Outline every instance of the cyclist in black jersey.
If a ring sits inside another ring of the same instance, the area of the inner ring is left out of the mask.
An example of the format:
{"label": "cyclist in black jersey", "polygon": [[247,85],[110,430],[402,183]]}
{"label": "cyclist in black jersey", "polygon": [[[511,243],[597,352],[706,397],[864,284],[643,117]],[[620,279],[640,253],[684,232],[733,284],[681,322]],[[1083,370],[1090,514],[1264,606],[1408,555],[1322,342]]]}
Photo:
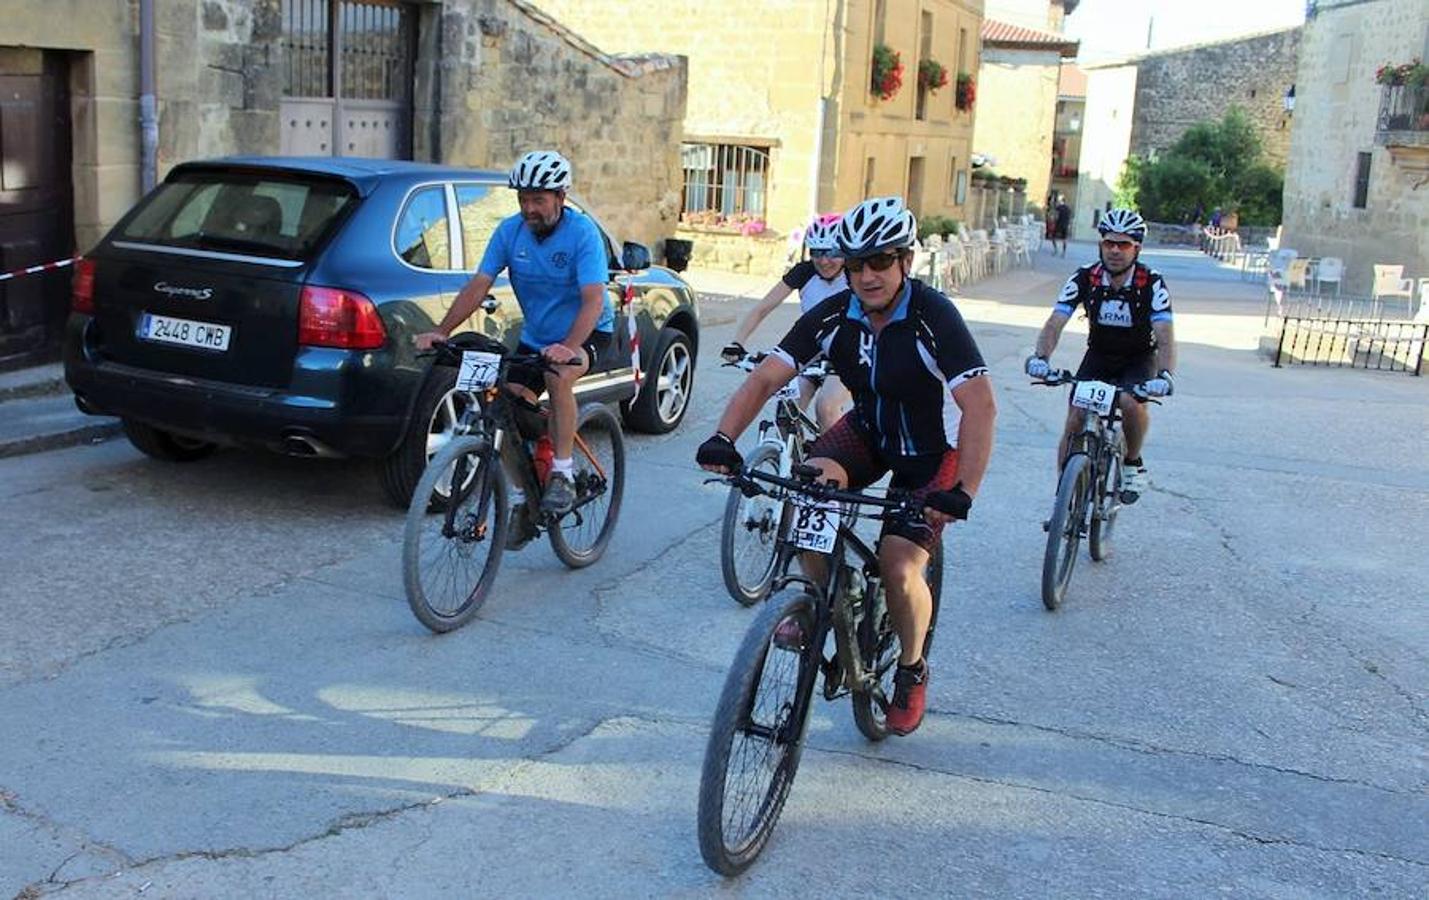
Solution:
{"label": "cyclist in black jersey", "polygon": [[931,613],[931,595],[922,574],[946,522],[966,518],[984,475],[992,446],[996,407],[986,365],[960,314],[947,297],[910,276],[917,223],[897,196],[867,200],[842,217],[838,231],[852,288],[825,300],[803,315],[771,354],[731,398],[714,435],[700,446],[696,460],[706,469],[723,472],[738,467],[743,459],[733,443],[759,412],[766,400],[817,355],[823,352],[854,396],[854,408],[811,444],[808,462],[843,487],[863,488],[892,471],[891,486],[908,489],[923,498],[924,522],[885,526],[879,546],[880,568],[901,650],[893,700],[885,716],[891,732],[908,735],[923,718],[929,669],[921,653]]}
{"label": "cyclist in black jersey", "polygon": [[[1075,375],[1080,379],[1094,379],[1118,385],[1140,384],[1148,397],[1169,396],[1173,391],[1176,356],[1170,294],[1161,275],[1137,260],[1146,232],[1146,222],[1132,209],[1112,209],[1098,223],[1100,238],[1100,262],[1077,269],[1065,284],[1055,307],[1039,334],[1032,354],[1025,363],[1027,375],[1041,379],[1051,371],[1049,359],[1065,326],[1079,305],[1085,308],[1089,319],[1088,349]],[[1132,504],[1149,488],[1149,478],[1141,453],[1150,422],[1147,407],[1125,393],[1121,399],[1126,447],[1122,500]],[[1058,468],[1062,464],[1071,436],[1081,428],[1086,411],[1070,406],[1058,452]]]}

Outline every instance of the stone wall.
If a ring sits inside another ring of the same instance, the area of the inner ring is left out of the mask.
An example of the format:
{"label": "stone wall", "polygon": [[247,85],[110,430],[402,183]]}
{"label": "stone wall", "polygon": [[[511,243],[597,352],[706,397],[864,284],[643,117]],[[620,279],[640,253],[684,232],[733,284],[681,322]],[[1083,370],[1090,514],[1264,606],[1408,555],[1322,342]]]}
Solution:
{"label": "stone wall", "polygon": [[787,270],[791,256],[791,244],[787,238],[773,232],[752,236],[697,227],[682,226],[675,232],[675,238],[692,241],[691,267],[771,276],[771,284]]}
{"label": "stone wall", "polygon": [[[1368,294],[1374,264],[1403,264],[1406,276],[1429,277],[1429,172],[1412,169],[1404,158],[1397,162],[1386,147],[1376,144],[1376,120],[1383,89],[1372,81],[1378,66],[1424,56],[1429,26],[1429,5],[1421,0],[1373,0],[1350,3],[1342,0],[1322,0],[1306,24],[1297,82],[1298,103],[1295,111],[1284,196],[1284,232],[1281,246],[1297,249],[1302,255],[1336,256],[1346,261],[1345,292]],[[1370,153],[1369,195],[1363,210],[1352,205],[1358,154]]]}
{"label": "stone wall", "polygon": [[1296,81],[1296,71],[1301,43],[1300,27],[1235,40],[1149,54],[1136,60],[1138,71],[1135,115],[1129,153],[1145,157],[1153,150],[1166,151],[1196,122],[1219,119],[1234,105],[1244,110],[1260,136],[1267,159],[1282,168],[1287,157],[1291,135],[1290,118],[1284,109],[1284,94]]}
{"label": "stone wall", "polygon": [[673,56],[610,56],[532,5],[511,0],[447,1],[440,24],[446,38],[442,63],[444,74],[438,127],[442,162],[505,169],[523,152],[541,148],[556,148],[572,159],[576,189],[620,239],[637,240],[655,248],[677,225],[682,184],[679,154],[686,99],[686,64]]}
{"label": "stone wall", "polygon": [[977,152],[991,155],[997,160],[993,168],[998,174],[1028,180],[1027,193],[1041,202],[1047,195],[1051,178],[1050,166],[1061,60],[1058,52],[986,47],[983,53],[976,100],[980,108],[974,142]]}
{"label": "stone wall", "polygon": [[[684,113],[686,69],[676,56],[618,57],[607,55],[521,0],[422,0],[414,5],[418,23],[413,147],[415,158],[502,169],[523,151],[552,145],[569,155],[576,167],[577,189],[618,237],[655,245],[674,229],[681,185],[678,150]],[[277,154],[280,146],[278,110],[282,92],[281,0],[157,0],[156,39],[160,179],[174,165],[192,159],[243,153]],[[71,51],[76,240],[83,249],[91,245],[140,198],[138,15],[136,0],[10,0],[0,46],[19,45]]]}

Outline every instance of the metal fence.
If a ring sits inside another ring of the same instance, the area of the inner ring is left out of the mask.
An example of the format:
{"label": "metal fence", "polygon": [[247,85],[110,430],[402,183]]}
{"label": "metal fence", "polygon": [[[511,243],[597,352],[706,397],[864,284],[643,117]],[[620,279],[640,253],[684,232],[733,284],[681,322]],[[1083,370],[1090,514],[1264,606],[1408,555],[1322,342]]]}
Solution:
{"label": "metal fence", "polygon": [[1295,364],[1408,372],[1417,376],[1421,374],[1426,340],[1429,340],[1429,323],[1362,318],[1339,318],[1288,315],[1280,320],[1280,332],[1275,355],[1274,367]]}

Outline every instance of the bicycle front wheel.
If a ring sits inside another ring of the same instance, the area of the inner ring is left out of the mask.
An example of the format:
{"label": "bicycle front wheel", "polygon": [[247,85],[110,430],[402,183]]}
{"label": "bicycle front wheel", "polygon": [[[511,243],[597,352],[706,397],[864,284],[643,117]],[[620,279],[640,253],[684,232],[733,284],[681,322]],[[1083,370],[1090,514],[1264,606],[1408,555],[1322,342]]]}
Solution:
{"label": "bicycle front wheel", "polygon": [[1061,474],[1053,512],[1047,528],[1047,540],[1042,573],[1042,600],[1047,610],[1055,610],[1064,599],[1076,561],[1082,535],[1090,476],[1086,454],[1077,453],[1069,456]]}
{"label": "bicycle front wheel", "polygon": [[[701,853],[708,867],[722,875],[733,876],[747,868],[763,850],[783,809],[800,759],[821,650],[815,630],[815,598],[808,593],[782,594],[770,600],[747,632],[728,673],[712,725],[703,765],[698,808],[698,834]],[[776,632],[784,621],[792,620],[777,639]]]}
{"label": "bicycle front wheel", "polygon": [[592,404],[581,409],[577,422],[578,438],[573,456],[576,498],[574,507],[550,526],[549,539],[555,554],[567,567],[580,568],[591,565],[602,556],[611,538],[620,512],[625,474],[625,454],[622,430],[614,414],[605,406]]}
{"label": "bicycle front wheel", "polygon": [[[859,649],[865,671],[877,679],[871,690],[856,690],[850,693],[855,723],[861,733],[870,741],[881,741],[887,737],[886,710],[894,691],[893,681],[901,651],[901,644],[882,596],[883,587],[880,581],[878,586],[879,596],[868,601],[868,608],[859,622],[858,631]],[[932,602],[931,616],[923,645],[923,659],[927,659],[930,652],[940,608],[943,570],[943,549],[940,541],[931,554],[924,575],[930,590]]]}
{"label": "bicycle front wheel", "polygon": [[1089,554],[1094,561],[1103,561],[1111,555],[1113,537],[1117,516],[1121,506],[1120,495],[1123,461],[1121,452],[1113,452],[1104,457],[1104,467],[1097,502],[1089,529]]}
{"label": "bicycle front wheel", "polygon": [[506,479],[499,460],[484,437],[463,437],[452,441],[428,463],[411,498],[405,522],[402,559],[404,587],[409,605],[417,619],[434,632],[442,633],[456,629],[471,620],[490,594],[504,550],[508,523],[508,497]]}
{"label": "bicycle front wheel", "polygon": [[[733,599],[745,606],[753,605],[766,597],[772,584],[777,555],[777,538],[784,504],[765,494],[748,497],[737,487],[731,487],[726,504],[721,535],[721,566],[725,586]],[[761,444],[746,458],[745,469],[761,471],[775,475],[779,474],[780,448],[769,444]]]}

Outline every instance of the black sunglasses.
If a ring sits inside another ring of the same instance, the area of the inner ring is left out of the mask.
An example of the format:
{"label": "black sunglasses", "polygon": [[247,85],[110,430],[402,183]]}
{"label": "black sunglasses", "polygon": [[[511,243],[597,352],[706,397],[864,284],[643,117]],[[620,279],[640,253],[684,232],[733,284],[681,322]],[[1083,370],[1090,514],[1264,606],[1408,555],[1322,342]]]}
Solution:
{"label": "black sunglasses", "polygon": [[840,257],[841,252],[837,250],[823,249],[814,249],[809,251],[811,258],[816,259],[836,258]]}
{"label": "black sunglasses", "polygon": [[890,253],[886,252],[863,258],[851,258],[845,260],[845,265],[848,271],[855,274],[861,272],[866,266],[875,271],[880,272],[885,271],[892,267],[901,257],[900,253]]}

